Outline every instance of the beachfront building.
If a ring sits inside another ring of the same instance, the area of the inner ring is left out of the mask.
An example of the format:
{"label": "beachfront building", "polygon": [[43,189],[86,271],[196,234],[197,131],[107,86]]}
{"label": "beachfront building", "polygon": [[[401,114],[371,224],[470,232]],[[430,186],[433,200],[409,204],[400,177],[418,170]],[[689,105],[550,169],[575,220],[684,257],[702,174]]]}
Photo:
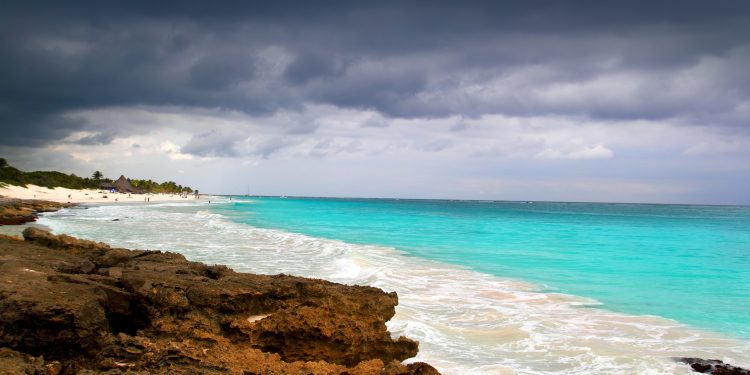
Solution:
{"label": "beachfront building", "polygon": [[131,193],[141,194],[145,192],[133,186],[124,175],[121,175],[118,180],[111,183],[105,182],[100,183],[99,186],[100,189],[110,191],[108,192]]}
{"label": "beachfront building", "polygon": [[98,188],[101,190],[105,190],[109,192],[116,190],[115,185],[114,183],[110,182],[106,182],[102,181],[101,183],[100,181]]}

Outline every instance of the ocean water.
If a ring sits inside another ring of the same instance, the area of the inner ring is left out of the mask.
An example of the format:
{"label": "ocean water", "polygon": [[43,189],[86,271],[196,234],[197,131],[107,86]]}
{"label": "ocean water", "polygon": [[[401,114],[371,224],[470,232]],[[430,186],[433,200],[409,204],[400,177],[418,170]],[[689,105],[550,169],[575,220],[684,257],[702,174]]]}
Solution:
{"label": "ocean water", "polygon": [[405,335],[420,341],[420,354],[414,360],[428,361],[446,374],[689,374],[688,367],[675,363],[672,357],[691,356],[720,359],[750,368],[750,207],[702,206],[349,199],[248,198],[236,197],[232,200],[148,205],[116,205],[69,209],[45,216],[39,221],[55,231],[106,242],[119,246],[177,251],[196,261],[227,264],[239,272],[284,273],[323,278],[342,283],[371,285],[398,292],[400,303],[389,327],[395,336]]}

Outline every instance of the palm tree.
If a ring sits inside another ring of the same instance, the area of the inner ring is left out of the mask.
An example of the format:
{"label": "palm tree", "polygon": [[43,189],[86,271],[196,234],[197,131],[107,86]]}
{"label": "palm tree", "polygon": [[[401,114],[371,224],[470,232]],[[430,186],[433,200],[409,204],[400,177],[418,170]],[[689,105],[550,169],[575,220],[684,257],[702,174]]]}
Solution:
{"label": "palm tree", "polygon": [[94,173],[93,171],[92,178],[97,181],[98,181],[102,179],[103,175],[100,171],[95,171]]}

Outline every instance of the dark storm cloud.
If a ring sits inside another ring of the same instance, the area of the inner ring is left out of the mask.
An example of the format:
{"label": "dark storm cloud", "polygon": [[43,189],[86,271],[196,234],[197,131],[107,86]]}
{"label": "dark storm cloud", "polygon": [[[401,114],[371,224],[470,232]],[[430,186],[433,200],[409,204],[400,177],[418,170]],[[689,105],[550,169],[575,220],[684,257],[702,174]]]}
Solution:
{"label": "dark storm cloud", "polygon": [[108,132],[106,133],[97,133],[92,135],[84,136],[75,142],[82,145],[96,145],[109,144],[115,138],[114,134]]}
{"label": "dark storm cloud", "polygon": [[321,52],[312,54],[308,53],[296,57],[294,61],[287,66],[284,73],[285,77],[293,84],[304,84],[314,79],[322,79],[339,76],[345,73],[345,62],[325,56]]}
{"label": "dark storm cloud", "polygon": [[254,71],[253,59],[242,56],[211,55],[203,57],[190,67],[189,78],[189,85],[197,89],[209,91],[226,89],[230,86],[239,82],[243,82],[252,78]]}
{"label": "dark storm cloud", "polygon": [[[0,8],[0,145],[41,145],[61,139],[77,129],[94,133],[78,141],[85,144],[106,143],[132,129],[89,123],[68,115],[71,111],[134,105],[222,108],[258,115],[285,109],[298,109],[307,103],[323,103],[345,108],[373,109],[390,118],[461,116],[474,117],[489,113],[513,115],[580,115],[603,119],[678,118],[696,122],[721,115],[721,124],[748,124],[748,114],[736,111],[750,104],[750,3],[743,1],[602,2],[598,1],[438,2],[434,1],[336,2],[223,2],[219,5],[195,1],[165,2],[4,2]],[[195,141],[185,151],[217,155],[224,139],[203,143]],[[315,129],[304,124],[292,129]]]}

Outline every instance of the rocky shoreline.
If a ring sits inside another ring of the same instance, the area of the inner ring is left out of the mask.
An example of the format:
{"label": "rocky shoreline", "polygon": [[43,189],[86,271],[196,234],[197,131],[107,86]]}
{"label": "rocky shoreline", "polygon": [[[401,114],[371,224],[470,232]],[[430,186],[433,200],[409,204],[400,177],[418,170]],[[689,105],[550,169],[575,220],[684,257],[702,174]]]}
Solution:
{"label": "rocky shoreline", "polygon": [[[54,235],[43,229],[28,227],[23,232],[23,239],[0,234],[0,374],[226,374],[440,374],[432,366],[419,362],[405,365],[401,362],[418,354],[418,342],[403,337],[393,340],[384,324],[394,316],[398,298],[395,292],[387,293],[374,287],[342,285],[321,280],[282,275],[273,276],[238,273],[226,267],[188,261],[180,254],[148,250],[129,250],[63,235]],[[46,201],[0,198],[0,225],[14,225],[34,221],[38,212],[49,212],[73,205]],[[723,375],[750,375],[750,371],[717,360],[694,358],[674,358],[700,373]]]}
{"label": "rocky shoreline", "polygon": [[696,372],[714,375],[750,375],[750,370],[748,370],[725,363],[723,361],[714,359],[706,359],[685,357],[687,358],[678,358],[677,361],[688,365]]}
{"label": "rocky shoreline", "polygon": [[0,196],[0,225],[17,225],[36,221],[39,213],[46,212],[53,212],[63,208],[70,207],[74,205],[70,203],[63,203],[41,200],[32,200],[8,198]]}
{"label": "rocky shoreline", "polygon": [[57,236],[36,228],[26,228],[23,240],[0,235],[0,373],[80,374],[95,373],[159,373],[182,374],[194,373],[285,374],[438,374],[435,369],[423,362],[404,365],[400,362],[417,354],[418,343],[405,337],[393,340],[384,323],[394,316],[397,296],[372,287],[342,285],[320,280],[281,275],[272,276],[237,273],[224,266],[211,266],[186,260],[182,255],[166,252],[112,248],[107,245],[63,235]]}

